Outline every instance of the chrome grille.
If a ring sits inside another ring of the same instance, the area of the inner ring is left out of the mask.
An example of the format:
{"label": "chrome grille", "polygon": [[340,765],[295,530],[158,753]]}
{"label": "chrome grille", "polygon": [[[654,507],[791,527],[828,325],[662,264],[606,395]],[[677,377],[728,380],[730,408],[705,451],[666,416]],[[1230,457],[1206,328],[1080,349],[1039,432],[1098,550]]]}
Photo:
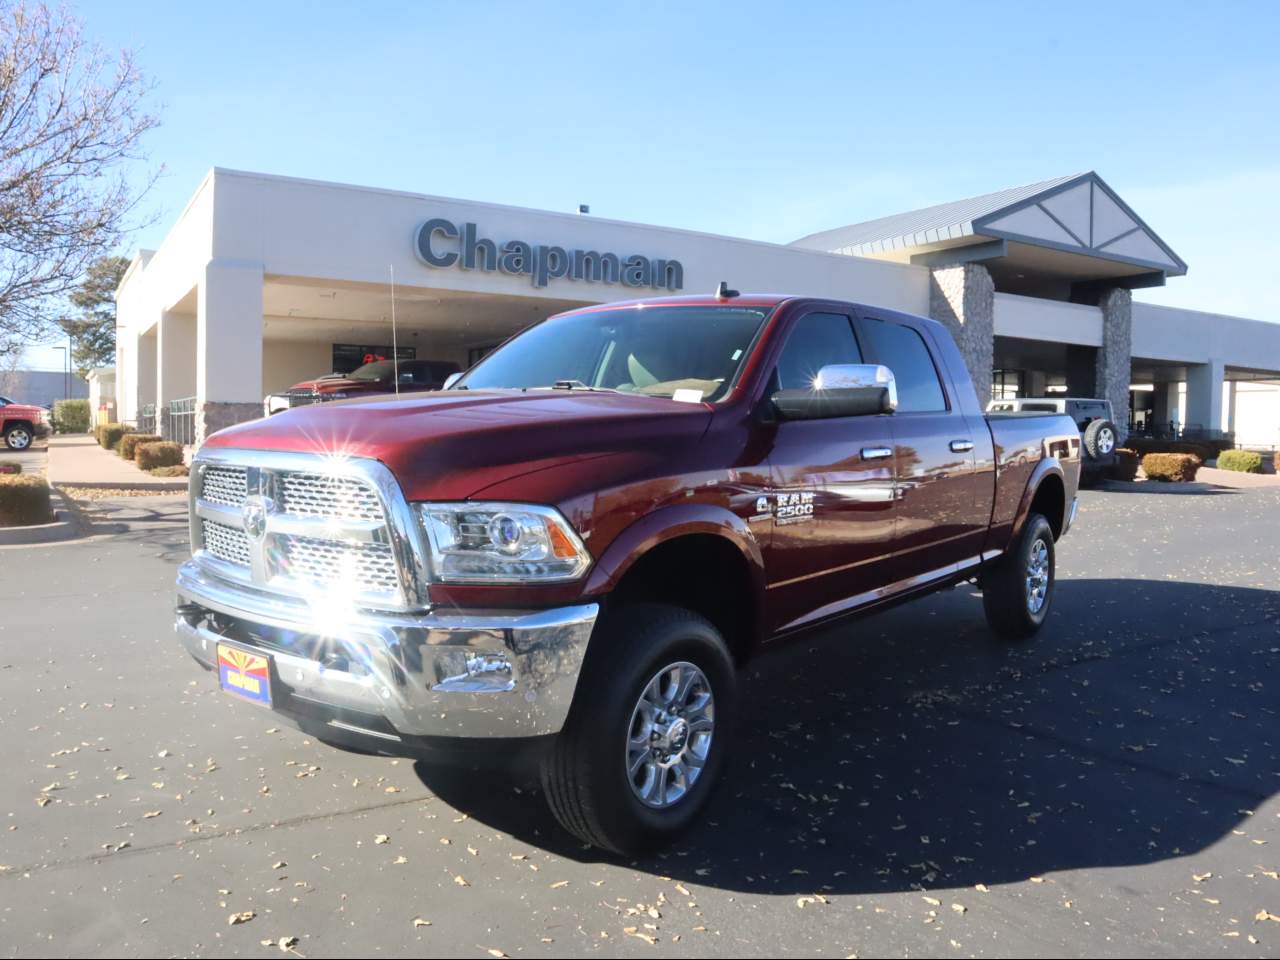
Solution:
{"label": "chrome grille", "polygon": [[383,510],[375,492],[355,478],[295,472],[281,475],[278,484],[282,510],[288,514],[362,521],[379,521],[383,519]]}
{"label": "chrome grille", "polygon": [[395,592],[399,587],[395,560],[389,544],[341,542],[309,537],[287,536],[281,538],[283,554],[279,572],[295,580],[317,585],[354,587],[361,592]]}
{"label": "chrome grille", "polygon": [[251,561],[248,538],[242,530],[206,519],[203,524],[203,532],[206,550],[216,558],[225,562],[248,567]]}
{"label": "chrome grille", "polygon": [[203,474],[201,495],[203,499],[213,503],[229,506],[239,506],[244,502],[247,492],[247,471],[245,467],[218,464],[205,467]]}
{"label": "chrome grille", "polygon": [[195,492],[193,528],[201,556],[222,562],[216,572],[267,589],[275,589],[285,594],[308,596],[316,587],[368,603],[406,604],[391,515],[384,507],[381,491],[371,472],[385,468],[360,464],[336,464],[333,475],[321,470],[322,458],[296,454],[227,451],[200,464]]}

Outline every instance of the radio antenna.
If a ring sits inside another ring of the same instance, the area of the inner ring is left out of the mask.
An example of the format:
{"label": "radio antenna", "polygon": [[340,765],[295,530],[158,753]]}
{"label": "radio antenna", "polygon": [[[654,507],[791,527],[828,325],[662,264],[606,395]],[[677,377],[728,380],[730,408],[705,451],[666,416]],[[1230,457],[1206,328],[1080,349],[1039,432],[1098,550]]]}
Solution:
{"label": "radio antenna", "polygon": [[398,398],[400,390],[400,384],[398,372],[398,346],[396,316],[396,305],[394,271],[394,265],[389,263],[391,304],[391,313],[393,344],[393,378],[395,386],[395,394]]}

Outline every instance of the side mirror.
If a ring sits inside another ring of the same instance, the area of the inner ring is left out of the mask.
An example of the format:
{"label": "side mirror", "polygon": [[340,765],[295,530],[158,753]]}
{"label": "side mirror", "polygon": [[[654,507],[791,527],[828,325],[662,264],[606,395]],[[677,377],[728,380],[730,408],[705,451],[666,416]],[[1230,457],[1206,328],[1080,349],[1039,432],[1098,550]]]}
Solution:
{"label": "side mirror", "polygon": [[449,390],[463,375],[461,372],[455,372],[448,375],[444,381],[441,390]]}
{"label": "side mirror", "polygon": [[787,420],[808,420],[893,413],[896,409],[898,400],[894,375],[886,366],[867,364],[840,364],[824,366],[814,379],[812,389],[786,389],[775,392],[770,399],[780,418]]}

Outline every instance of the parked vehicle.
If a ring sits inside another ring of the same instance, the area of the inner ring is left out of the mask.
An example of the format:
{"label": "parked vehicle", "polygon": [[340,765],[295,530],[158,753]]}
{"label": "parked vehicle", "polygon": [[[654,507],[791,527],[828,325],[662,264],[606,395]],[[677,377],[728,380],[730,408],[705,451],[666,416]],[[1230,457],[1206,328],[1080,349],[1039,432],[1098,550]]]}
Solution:
{"label": "parked vehicle", "polygon": [[1093,398],[1055,397],[1039,397],[989,401],[987,411],[994,412],[1060,413],[1072,418],[1080,432],[1084,453],[1081,466],[1081,486],[1093,486],[1108,476],[1116,462],[1116,451],[1119,446],[1118,434],[1109,400]]}
{"label": "parked vehicle", "polygon": [[758,649],[826,623],[967,581],[980,582],[987,619],[1000,640],[1025,641],[1044,624],[1053,600],[1055,544],[1075,519],[1080,441],[1074,422],[1062,415],[983,414],[957,346],[935,321],[862,305],[799,297],[725,294],[587,307],[544,320],[495,351],[444,392],[323,404],[218,432],[198,452],[191,477],[192,558],[179,569],[176,630],[184,646],[235,695],[272,708],[326,739],[346,736],[396,752],[453,742],[470,755],[486,744],[540,746],[546,799],[564,828],[591,844],[634,852],[667,840],[697,817],[722,766],[735,719],[759,706],[739,699],[740,669]]}
{"label": "parked vehicle", "polygon": [[35,405],[21,404],[4,397],[0,397],[0,433],[9,449],[22,450],[29,448],[35,439],[49,435],[50,430],[49,412],[46,408]]}
{"label": "parked vehicle", "polygon": [[293,407],[352,397],[396,392],[396,375],[398,371],[399,390],[403,392],[441,389],[450,375],[460,371],[459,364],[450,361],[428,360],[404,360],[397,362],[383,359],[367,363],[348,374],[334,374],[296,384],[284,393],[268,395],[264,401],[264,413],[268,416]]}

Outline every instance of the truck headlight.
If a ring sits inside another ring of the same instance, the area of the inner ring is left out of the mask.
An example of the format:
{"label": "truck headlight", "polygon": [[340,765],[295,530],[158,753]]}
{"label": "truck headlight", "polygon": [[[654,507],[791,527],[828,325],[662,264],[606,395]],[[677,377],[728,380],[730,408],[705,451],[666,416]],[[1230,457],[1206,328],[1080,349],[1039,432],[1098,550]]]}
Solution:
{"label": "truck headlight", "polygon": [[558,511],[550,507],[513,503],[423,503],[416,505],[428,540],[432,572],[441,582],[472,583],[550,583],[578,579],[590,565],[591,557],[576,532]]}

